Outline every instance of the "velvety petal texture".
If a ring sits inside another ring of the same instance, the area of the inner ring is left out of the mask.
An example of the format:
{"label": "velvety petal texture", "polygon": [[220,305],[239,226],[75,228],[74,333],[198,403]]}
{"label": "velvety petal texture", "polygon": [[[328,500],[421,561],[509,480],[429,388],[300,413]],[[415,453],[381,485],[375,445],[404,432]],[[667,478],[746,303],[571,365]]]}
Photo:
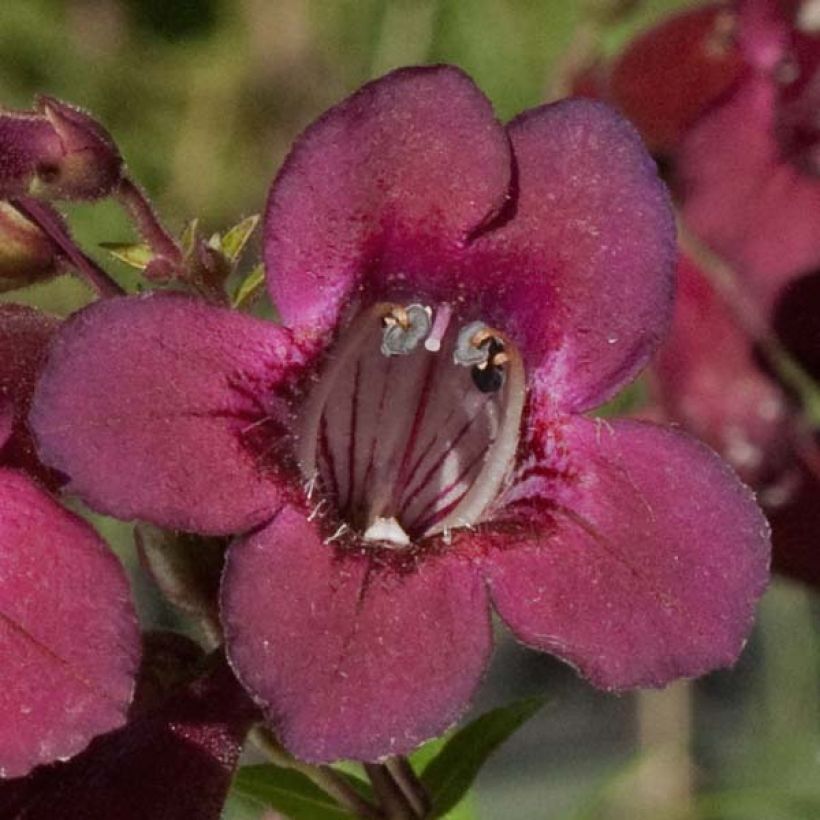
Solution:
{"label": "velvety petal texture", "polygon": [[[160,702],[137,711],[125,727],[95,740],[87,750],[69,762],[39,769],[27,778],[0,784],[0,815],[6,820],[95,820],[219,820],[246,732],[256,713],[222,659],[210,672],[169,692],[152,694]],[[167,678],[169,658],[159,659]],[[150,654],[146,663],[156,663]]]}
{"label": "velvety petal texture", "polygon": [[347,302],[383,299],[448,303],[461,321],[483,320],[508,334],[533,368],[547,360],[539,381],[568,409],[582,409],[603,401],[642,367],[669,321],[673,286],[674,227],[666,193],[636,132],[609,107],[589,101],[568,101],[527,112],[503,131],[494,119],[488,102],[464,74],[448,66],[397,71],[369,85],[318,120],[301,136],[271,190],[265,220],[265,258],[270,291],[286,323],[308,334],[330,328]]}
{"label": "velvety petal texture", "polygon": [[638,686],[661,686],[679,677],[695,676],[735,661],[751,629],[754,608],[767,583],[770,547],[768,527],[750,492],[711,450],[680,432],[641,422],[540,419],[534,422],[544,456],[530,465],[502,512],[485,563],[493,601],[502,618],[522,642],[565,659],[598,687],[618,690]]}
{"label": "velvety petal texture", "polygon": [[138,630],[127,580],[118,561],[88,524],[64,509],[20,472],[0,468],[0,777],[22,776],[36,765],[71,756],[82,750],[94,736],[122,725],[130,701],[139,652]]}
{"label": "velvety petal texture", "polygon": [[451,66],[401,69],[366,86],[322,116],[298,139],[270,192],[265,218],[264,251],[270,294],[286,323],[308,334],[331,328],[343,303],[364,283],[377,290],[413,293],[417,284],[442,283],[452,292],[460,285],[451,275],[470,235],[501,209],[509,192],[511,163],[508,141],[485,96],[463,72]]}
{"label": "velvety petal texture", "polygon": [[532,379],[535,387],[548,393],[564,411],[579,411],[602,403],[642,368],[669,325],[674,288],[675,230],[666,191],[635,130],[609,107],[589,100],[569,100],[529,111],[512,122],[508,129],[518,169],[518,190],[513,218],[476,239],[464,269],[483,289],[480,315],[510,334],[537,372]]}
{"label": "velvety petal texture", "polygon": [[[276,326],[187,297],[159,294],[140,297],[103,300],[74,315],[60,330],[36,393],[31,419],[44,460],[70,477],[69,488],[96,510],[124,519],[138,518],[166,527],[215,534],[238,532],[267,519],[275,510],[280,492],[275,453],[282,439],[284,410],[275,391],[294,363],[288,334]],[[230,476],[230,491],[226,491],[225,476]]]}
{"label": "velvety petal texture", "polygon": [[285,745],[297,757],[320,763],[345,758],[372,760],[409,751],[425,740],[441,733],[463,713],[487,663],[491,642],[488,602],[483,584],[470,565],[451,557],[430,557],[415,564],[389,554],[334,546],[325,542],[315,524],[290,505],[263,531],[232,545],[223,581],[222,608],[229,658],[240,679],[259,702]]}
{"label": "velvety petal texture", "polygon": [[60,483],[59,476],[40,463],[27,422],[27,418],[37,377],[45,361],[48,346],[60,322],[58,318],[25,306],[12,304],[0,304],[0,465],[21,468],[52,488]]}

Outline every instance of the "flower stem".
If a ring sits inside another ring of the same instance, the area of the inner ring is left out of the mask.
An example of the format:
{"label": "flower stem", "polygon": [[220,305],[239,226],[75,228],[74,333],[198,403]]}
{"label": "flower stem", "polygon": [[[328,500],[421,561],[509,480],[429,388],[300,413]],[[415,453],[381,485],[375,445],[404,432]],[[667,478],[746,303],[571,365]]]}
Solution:
{"label": "flower stem", "polygon": [[[258,726],[251,730],[250,736],[253,741],[269,758],[275,765],[297,771],[305,776],[343,807],[359,817],[375,820],[382,817],[379,810],[358,793],[339,772],[328,766],[314,766],[300,761],[287,752],[268,727]],[[396,818],[403,817],[395,814]]]}
{"label": "flower stem", "polygon": [[389,820],[417,820],[425,815],[416,812],[402,789],[395,780],[391,771],[386,765],[381,764],[365,763],[364,767],[367,774],[379,799],[380,804],[385,816]]}
{"label": "flower stem", "polygon": [[115,193],[116,198],[128,214],[134,223],[138,232],[150,247],[156,256],[167,259],[177,271],[182,267],[183,257],[181,249],[171,234],[161,224],[155,210],[142,190],[130,177],[124,176]]}
{"label": "flower stem", "polygon": [[431,800],[425,787],[416,774],[411,764],[405,756],[397,756],[387,760],[385,765],[418,817],[426,817],[431,809]]}
{"label": "flower stem", "polygon": [[28,219],[39,227],[61,252],[70,265],[93,289],[101,297],[125,295],[124,289],[103,270],[100,266],[84,253],[78,247],[60,218],[55,211],[33,198],[27,197],[10,201],[12,206]]}

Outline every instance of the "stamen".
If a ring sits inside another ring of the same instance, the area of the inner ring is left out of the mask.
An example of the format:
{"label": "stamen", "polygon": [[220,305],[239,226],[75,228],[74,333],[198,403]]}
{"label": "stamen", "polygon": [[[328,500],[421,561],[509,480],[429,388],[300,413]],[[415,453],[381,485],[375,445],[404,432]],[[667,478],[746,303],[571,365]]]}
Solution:
{"label": "stamen", "polygon": [[334,508],[341,526],[328,540],[336,541],[349,529],[358,533],[358,538],[401,550],[426,537],[479,523],[503,487],[516,452],[525,391],[523,364],[515,345],[502,333],[477,320],[460,329],[453,321],[453,309],[446,303],[435,308],[435,323],[430,309],[418,303],[405,306],[381,303],[360,314],[340,339],[300,413],[301,425],[297,454],[315,518],[328,519],[316,496],[318,487]]}
{"label": "stamen", "polygon": [[435,315],[434,323],[432,329],[425,342],[425,348],[431,352],[438,352],[441,348],[441,342],[447,330],[452,314],[452,309],[449,304],[445,303],[439,305]]}
{"label": "stamen", "polygon": [[474,321],[463,327],[459,333],[453,355],[454,363],[468,367],[484,364],[489,360],[489,350],[483,343],[490,340],[492,336],[486,324],[480,321]]}
{"label": "stamen", "polygon": [[382,354],[386,356],[397,355],[408,355],[418,346],[419,342],[429,334],[431,327],[431,311],[429,307],[413,304],[406,307],[396,306],[383,317],[384,332],[381,347]]}

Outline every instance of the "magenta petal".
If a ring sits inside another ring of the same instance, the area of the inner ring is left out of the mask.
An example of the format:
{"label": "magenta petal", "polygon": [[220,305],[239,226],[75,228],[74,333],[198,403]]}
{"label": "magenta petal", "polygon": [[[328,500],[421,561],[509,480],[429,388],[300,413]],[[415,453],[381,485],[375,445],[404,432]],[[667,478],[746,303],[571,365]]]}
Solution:
{"label": "magenta petal", "polygon": [[319,762],[347,758],[369,761],[410,751],[425,739],[440,734],[463,713],[483,673],[492,644],[486,590],[470,565],[446,558],[430,558],[414,566],[394,566],[391,555],[381,557],[356,550],[333,549],[297,509],[287,506],[266,529],[232,546],[223,580],[222,611],[229,657],[240,679],[260,703],[288,749],[302,759]]}
{"label": "magenta petal", "polygon": [[282,436],[274,391],[290,364],[289,336],[276,326],[185,297],[158,295],[100,301],[71,318],[60,330],[36,394],[31,419],[44,460],[70,477],[69,488],[97,510],[123,519],[138,518],[171,528],[218,534],[244,530],[273,514],[279,494],[276,469],[269,456]]}
{"label": "magenta petal", "polygon": [[20,468],[52,487],[59,484],[58,478],[39,461],[26,420],[38,374],[44,363],[48,345],[59,324],[59,319],[22,305],[0,304],[0,465]]}
{"label": "magenta petal", "polygon": [[375,290],[405,289],[410,296],[429,291],[433,282],[452,291],[452,274],[468,236],[501,208],[509,188],[510,154],[506,136],[494,117],[489,102],[467,76],[453,66],[401,69],[366,86],[320,118],[298,140],[270,192],[265,219],[265,258],[270,292],[286,323],[309,332],[330,328],[342,303],[368,275]]}
{"label": "magenta petal", "polygon": [[213,671],[165,695],[163,701],[153,709],[139,710],[123,728],[95,740],[85,752],[66,763],[40,768],[25,779],[0,784],[0,817],[33,820],[98,820],[219,820],[246,732],[255,714],[223,659]]}
{"label": "magenta petal", "polygon": [[139,637],[127,581],[120,564],[88,524],[62,508],[21,473],[0,468],[0,777],[20,777],[38,764],[72,756],[84,748],[94,736],[122,725],[130,701],[139,651]]}
{"label": "magenta petal", "polygon": [[633,128],[606,105],[587,100],[571,100],[536,109],[519,117],[508,127],[518,167],[519,193],[513,219],[475,241],[470,270],[485,286],[495,277],[496,286],[485,291],[485,319],[499,323],[525,353],[531,365],[541,365],[536,380],[566,410],[581,410],[603,402],[642,367],[664,333],[671,315],[674,282],[675,232],[666,191],[657,177],[654,165]]}
{"label": "magenta petal", "polygon": [[767,78],[754,77],[740,86],[727,101],[704,116],[682,143],[679,160],[684,221],[702,240],[734,266],[767,305],[771,304],[782,286],[794,276],[820,267],[820,233],[817,229],[816,214],[820,213],[820,180],[782,158],[775,136],[776,84]]}
{"label": "magenta petal", "polygon": [[487,557],[487,574],[495,607],[517,637],[526,643],[564,658],[598,687],[610,689],[663,685],[678,677],[697,675],[734,663],[751,629],[755,605],[767,583],[770,548],[768,527],[750,492],[715,454],[694,439],[673,430],[639,422],[598,423],[579,418],[550,429],[550,457],[516,493],[520,507],[540,501],[543,536],[532,536],[532,523],[518,535],[507,535]]}

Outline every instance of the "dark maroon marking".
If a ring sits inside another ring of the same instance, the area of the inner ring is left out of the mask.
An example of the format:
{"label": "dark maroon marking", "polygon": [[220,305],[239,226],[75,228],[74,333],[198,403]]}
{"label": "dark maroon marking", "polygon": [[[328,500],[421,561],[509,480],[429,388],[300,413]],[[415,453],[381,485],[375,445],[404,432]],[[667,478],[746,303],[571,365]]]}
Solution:
{"label": "dark maroon marking", "polygon": [[444,450],[440,456],[428,470],[420,483],[406,499],[402,504],[401,509],[406,509],[427,484],[432,476],[438,471],[449,453],[456,448],[461,439],[464,437],[476,420],[482,413],[486,404],[485,402],[479,409],[463,426],[449,448]]}
{"label": "dark maroon marking", "polygon": [[350,431],[348,445],[348,481],[347,496],[343,507],[349,509],[353,503],[355,486],[355,462],[356,440],[356,431],[358,419],[358,401],[360,385],[361,369],[361,360],[359,359],[356,364],[351,400],[351,406]]}
{"label": "dark maroon marking", "polygon": [[434,356],[429,356],[420,395],[417,403],[411,428],[406,441],[399,469],[391,494],[391,505],[396,509],[400,501],[399,486],[406,486],[403,482],[403,477],[407,469],[407,465],[414,450],[429,403],[432,384],[437,362]]}
{"label": "dark maroon marking", "polygon": [[439,439],[442,432],[446,430],[450,422],[455,415],[458,409],[462,407],[464,400],[470,389],[468,386],[464,391],[459,402],[450,411],[438,429],[426,445],[408,473],[404,484],[405,488],[409,487],[415,476],[416,472]]}
{"label": "dark maroon marking", "polygon": [[337,501],[337,505],[339,498],[339,488],[335,470],[335,465],[332,453],[330,449],[327,428],[327,419],[323,412],[320,423],[320,451],[328,467],[328,471],[332,486],[330,489],[333,496]]}
{"label": "dark maroon marking", "polygon": [[[390,374],[393,362],[393,357],[386,357],[386,371],[383,378],[381,395],[378,409],[378,413],[375,424],[375,430],[379,427],[384,413],[384,409],[386,400]],[[362,490],[364,491],[372,474],[376,446],[378,437],[374,434],[371,438],[371,444],[367,467],[362,482]]]}
{"label": "dark maroon marking", "polygon": [[[416,522],[429,508],[434,508],[436,504],[465,479],[475,467],[486,456],[486,451],[480,451],[460,474],[447,487],[443,489],[421,509],[415,520]],[[469,490],[469,486],[454,502],[437,511],[430,517],[422,521],[425,526],[419,528],[422,533],[435,523],[441,519],[440,512],[445,511],[445,515],[454,508],[454,505],[460,502]]]}

